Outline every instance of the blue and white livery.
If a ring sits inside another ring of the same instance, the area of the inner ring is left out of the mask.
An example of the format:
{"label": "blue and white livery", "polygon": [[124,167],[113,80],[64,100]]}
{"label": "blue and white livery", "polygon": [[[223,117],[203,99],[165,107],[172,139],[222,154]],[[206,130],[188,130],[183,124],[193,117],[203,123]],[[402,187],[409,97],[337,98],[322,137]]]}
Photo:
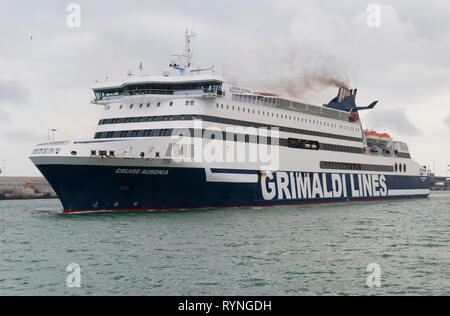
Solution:
{"label": "blue and white livery", "polygon": [[97,84],[93,89],[96,98],[91,102],[104,107],[94,136],[91,140],[52,142],[36,146],[30,158],[52,186],[60,199],[66,213],[79,212],[128,210],[161,210],[253,206],[293,205],[369,201],[428,197],[430,193],[430,180],[423,168],[412,160],[407,144],[392,139],[390,135],[363,130],[358,111],[374,109],[376,102],[366,107],[356,107],[356,90],[340,89],[338,96],[327,105],[317,106],[302,103],[274,93],[253,91],[225,81],[214,73],[214,67],[193,66],[190,42],[194,34],[186,32],[186,51],[181,56],[185,63],[175,61],[170,64],[171,70],[160,76],[130,75],[127,80]]}

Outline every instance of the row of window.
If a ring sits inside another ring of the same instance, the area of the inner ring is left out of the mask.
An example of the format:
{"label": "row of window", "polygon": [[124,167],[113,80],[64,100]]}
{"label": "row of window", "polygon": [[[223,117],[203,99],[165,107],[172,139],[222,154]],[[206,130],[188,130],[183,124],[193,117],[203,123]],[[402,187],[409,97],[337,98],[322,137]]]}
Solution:
{"label": "row of window", "polygon": [[328,138],[351,141],[362,143],[362,139],[343,135],[333,134],[308,130],[298,129],[280,126],[270,125],[260,123],[237,120],[201,115],[176,115],[172,116],[157,116],[135,117],[105,119],[99,120],[99,125],[119,124],[130,123],[160,122],[165,121],[183,121],[202,120],[208,122],[238,126],[260,128],[278,128],[280,132],[284,132],[291,133]]}
{"label": "row of window", "polygon": [[404,172],[405,173],[407,172],[407,168],[406,164],[398,164],[396,163],[394,168],[395,172],[400,172],[400,173]]}
{"label": "row of window", "polygon": [[[242,107],[242,112],[244,113],[248,112],[250,114],[266,116],[270,117],[297,121],[303,123],[309,123],[311,124],[325,127],[338,128],[338,127],[343,130],[353,131],[356,132],[356,131],[360,132],[362,130],[359,128],[341,124],[339,125],[333,123],[317,120],[304,118],[299,116],[283,114],[265,111],[263,110],[258,110]],[[217,103],[216,106],[217,108],[230,110],[235,111],[236,107],[238,112],[241,112],[241,107],[231,106]]]}
{"label": "row of window", "polygon": [[[146,104],[142,103],[138,105],[136,104],[125,105],[127,106],[121,105],[119,106],[119,110],[121,110],[127,107],[130,109],[139,108],[139,109],[146,108],[150,108],[152,104],[153,103],[148,103]],[[190,105],[191,106],[195,105],[195,101],[193,100],[189,100],[185,102],[186,106]],[[111,105],[107,105],[103,108],[107,111],[108,111],[111,109]],[[156,107],[161,107],[161,102],[157,102],[156,105]],[[169,106],[173,106],[174,104],[174,102],[172,100],[170,103],[169,101]]]}
{"label": "row of window", "polygon": [[314,141],[299,141],[304,143],[304,148],[301,146],[289,146],[293,143],[288,139],[266,137],[251,135],[231,133],[216,131],[185,129],[155,129],[151,130],[137,130],[119,131],[99,132],[95,134],[95,139],[126,138],[157,137],[169,137],[179,135],[189,136],[194,135],[194,137],[200,136],[206,138],[205,134],[210,134],[210,139],[219,139],[250,143],[265,144],[270,145],[278,143],[279,146],[303,149],[309,149],[353,153],[363,153],[363,148],[346,146],[342,146],[334,144],[319,143]]}
{"label": "row of window", "polygon": [[[242,112],[256,115],[256,114],[269,117],[297,121],[303,123],[307,123],[323,127],[327,127],[344,130],[356,132],[361,132],[361,128],[351,126],[327,122],[313,119],[309,119],[293,115],[281,114],[262,110],[258,110],[242,107],[242,111]],[[138,108],[142,109],[143,107],[150,108],[153,103],[148,103],[145,105],[142,103],[138,105],[132,104],[126,106],[122,105],[118,106],[120,110],[125,107],[129,107],[129,109]],[[239,113],[241,110],[241,106],[219,105],[217,102],[216,107],[218,108],[230,110],[235,111],[236,107]],[[186,106],[191,105],[191,106],[195,105],[195,100],[188,100],[184,102]],[[108,105],[104,107],[107,111],[112,108]],[[156,103],[156,107],[161,107],[161,102]],[[168,106],[173,106],[175,102],[171,101]]]}
{"label": "row of window", "polygon": [[112,97],[126,95],[146,95],[150,94],[173,95],[175,91],[186,91],[199,90],[214,91],[221,90],[222,83],[218,82],[193,82],[189,83],[154,83],[132,84],[119,88],[113,88],[97,89],[93,91],[97,100],[101,100],[105,97]]}
{"label": "row of window", "polygon": [[407,159],[411,159],[411,157],[410,153],[397,153],[397,157]]}
{"label": "row of window", "polygon": [[319,150],[320,148],[320,143],[315,141],[303,140],[289,138],[288,141],[288,147],[293,148],[305,149],[312,150]]}
{"label": "row of window", "polygon": [[394,167],[389,165],[381,165],[359,164],[353,163],[335,162],[331,162],[321,161],[320,164],[320,169],[339,170],[364,171],[379,172],[392,172],[394,171]]}

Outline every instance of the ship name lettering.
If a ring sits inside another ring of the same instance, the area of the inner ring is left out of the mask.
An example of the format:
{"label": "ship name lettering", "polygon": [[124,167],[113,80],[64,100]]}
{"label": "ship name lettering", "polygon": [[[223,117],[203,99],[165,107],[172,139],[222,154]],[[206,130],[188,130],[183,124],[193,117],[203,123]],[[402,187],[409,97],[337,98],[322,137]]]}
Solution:
{"label": "ship name lettering", "polygon": [[388,196],[388,190],[386,182],[386,177],[383,175],[359,174],[335,174],[299,172],[264,172],[261,181],[262,196],[264,200],[303,200],[326,199],[359,198],[382,197]]}
{"label": "ship name lettering", "polygon": [[166,176],[169,174],[169,170],[165,170],[145,169],[117,169],[115,173],[117,174],[128,175],[149,175]]}

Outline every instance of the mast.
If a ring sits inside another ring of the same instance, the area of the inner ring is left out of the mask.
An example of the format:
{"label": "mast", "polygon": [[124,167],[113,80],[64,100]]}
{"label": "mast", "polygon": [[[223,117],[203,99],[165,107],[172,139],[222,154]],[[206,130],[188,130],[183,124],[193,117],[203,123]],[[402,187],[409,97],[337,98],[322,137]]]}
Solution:
{"label": "mast", "polygon": [[172,55],[173,57],[184,58],[184,65],[179,64],[173,61],[169,66],[174,69],[179,71],[182,76],[188,71],[192,74],[195,73],[200,74],[201,72],[213,70],[215,66],[204,68],[200,68],[200,67],[192,69],[192,64],[193,54],[191,50],[191,40],[197,36],[197,35],[194,31],[190,29],[186,29],[185,36],[185,49],[184,54],[180,55]]}
{"label": "mast", "polygon": [[184,56],[186,60],[185,65],[185,69],[189,69],[191,66],[193,54],[192,54],[190,46],[191,42],[191,39],[195,38],[197,34],[190,29],[186,29],[185,36],[185,54]]}

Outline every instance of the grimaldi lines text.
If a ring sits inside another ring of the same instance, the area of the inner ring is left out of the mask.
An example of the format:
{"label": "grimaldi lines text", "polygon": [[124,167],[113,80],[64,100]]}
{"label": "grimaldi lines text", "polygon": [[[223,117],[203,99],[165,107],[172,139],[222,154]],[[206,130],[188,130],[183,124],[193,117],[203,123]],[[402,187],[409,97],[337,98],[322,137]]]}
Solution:
{"label": "grimaldi lines text", "polygon": [[[215,74],[214,67],[193,66],[190,41],[186,41],[185,60],[171,61],[171,70],[160,76],[131,75],[125,80],[100,83],[95,86],[93,104],[104,107],[92,140],[53,142],[37,145],[30,158],[52,186],[62,203],[65,212],[179,209],[244,206],[260,206],[355,202],[428,197],[430,191],[430,179],[425,170],[412,159],[408,146],[386,134],[364,129],[358,113],[367,110],[374,110],[377,101],[365,107],[356,105],[357,90],[340,89],[336,98],[323,106],[315,106],[282,96],[274,92],[251,90],[226,81]],[[192,39],[191,33],[185,35]]]}

